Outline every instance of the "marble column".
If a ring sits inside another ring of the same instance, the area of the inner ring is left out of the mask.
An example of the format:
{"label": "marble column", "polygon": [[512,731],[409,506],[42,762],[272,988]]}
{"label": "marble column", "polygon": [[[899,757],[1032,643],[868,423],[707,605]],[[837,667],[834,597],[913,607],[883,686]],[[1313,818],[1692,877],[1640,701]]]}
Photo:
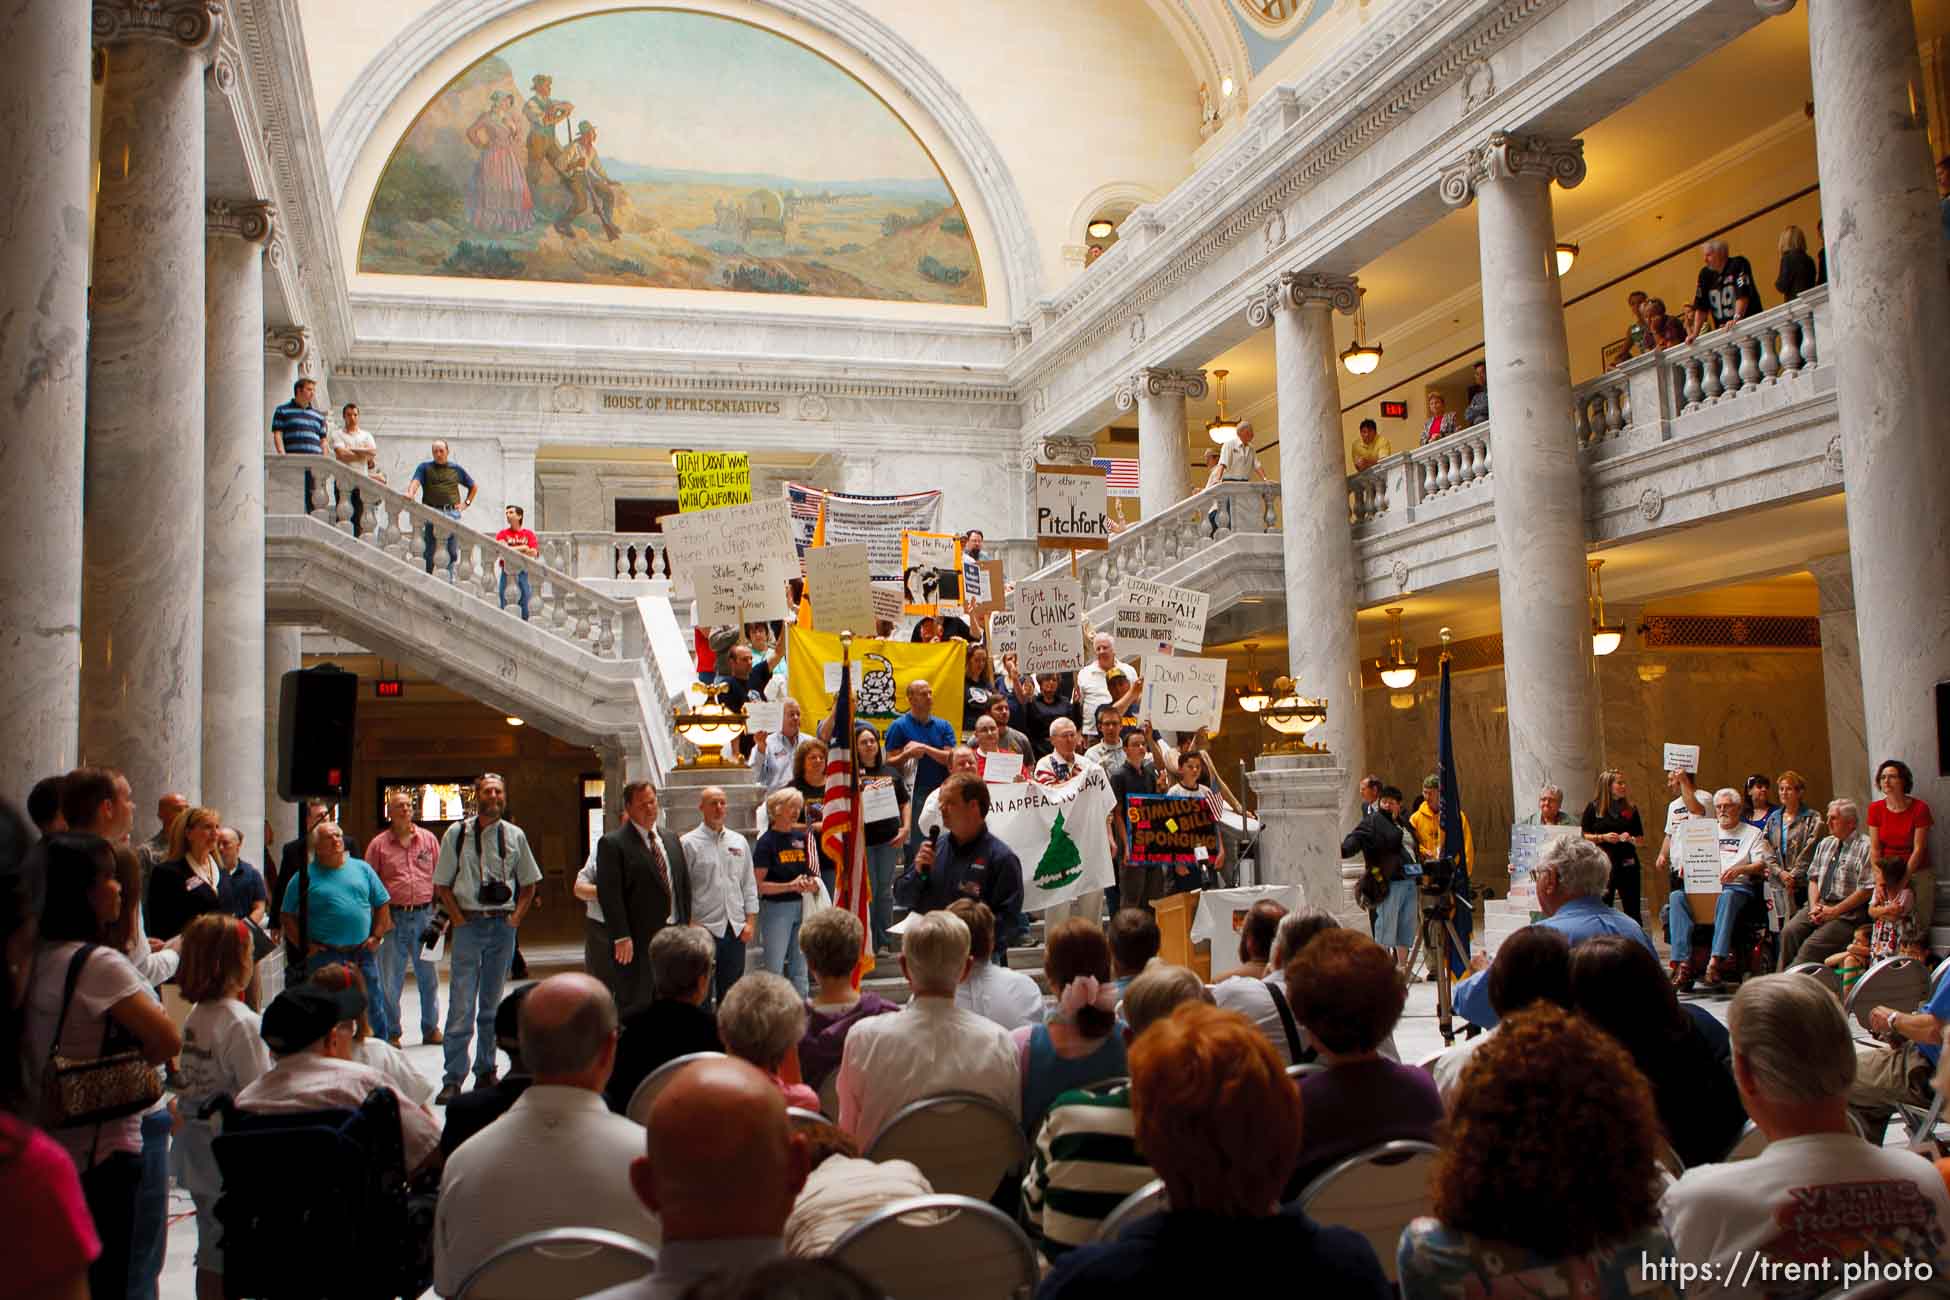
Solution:
{"label": "marble column", "polygon": [[[1850,555],[1845,553],[1816,557],[1808,566],[1818,586],[1823,683],[1833,797],[1850,797],[1866,808],[1872,778],[1865,724],[1861,657]],[[1810,799],[1826,803],[1820,791],[1809,791]]]}
{"label": "marble column", "polygon": [[1162,515],[1183,498],[1186,469],[1190,456],[1186,440],[1186,398],[1202,399],[1207,391],[1205,372],[1147,368],[1139,371],[1116,389],[1115,400],[1118,411],[1138,410],[1140,510],[1145,521]]}
{"label": "marble column", "polygon": [[[1950,407],[1950,368],[1943,364],[1944,339],[1950,338],[1950,288],[1924,121],[1914,18],[1908,5],[1859,5],[1840,0],[1810,0],[1808,14],[1822,202],[1834,270],[1823,356],[1835,364],[1868,762],[1899,757],[1915,772],[1915,794],[1940,809],[1950,807],[1950,780],[1938,763],[1934,688],[1950,675],[1950,464],[1941,453],[1942,413]],[[1931,858],[1941,882],[1950,850],[1950,821],[1940,817],[1931,835]]]}
{"label": "marble column", "polygon": [[[1354,901],[1338,848],[1345,828],[1341,805],[1346,787],[1358,777],[1329,754],[1261,754],[1246,777],[1257,798],[1257,815],[1264,826],[1255,855],[1261,885],[1299,885],[1303,906],[1333,914],[1346,926],[1367,930],[1365,917]],[[1351,875],[1358,881],[1358,865]]]}
{"label": "marble column", "polygon": [[1591,653],[1581,469],[1573,422],[1568,347],[1554,253],[1555,237],[1550,191],[1552,180],[1572,188],[1586,175],[1581,143],[1496,132],[1443,174],[1440,194],[1452,206],[1477,201],[1490,407],[1490,445],[1493,480],[1513,791],[1520,802],[1547,781],[1578,790],[1593,781],[1600,762],[1597,692]]}
{"label": "marble column", "polygon": [[[1247,318],[1256,328],[1271,324],[1274,332],[1283,534],[1283,560],[1287,590],[1288,669],[1302,695],[1327,699],[1327,720],[1312,736],[1355,781],[1366,768],[1361,669],[1355,619],[1357,603],[1356,560],[1349,517],[1333,312],[1352,313],[1359,301],[1359,288],[1350,276],[1287,272],[1250,299]],[[1339,804],[1346,825],[1358,817],[1359,793],[1350,783]]]}
{"label": "marble column", "polygon": [[203,600],[203,798],[241,832],[247,849],[262,843],[265,769],[261,761],[265,723],[264,474],[264,369],[259,356],[264,331],[263,254],[273,224],[269,204],[209,200],[206,211],[206,373]]}
{"label": "marble column", "polygon": [[141,803],[171,789],[200,798],[202,752],[205,357],[204,312],[204,66],[222,14],[221,4],[147,0],[96,0],[92,9],[94,34],[106,55],[93,286],[86,435],[80,751],[83,759],[120,766]]}
{"label": "marble column", "polygon": [[0,763],[0,792],[20,801],[39,778],[73,767],[77,756],[81,646],[82,504],[90,160],[85,146],[89,133],[91,80],[87,13],[74,4],[11,5],[0,17],[0,43],[9,53],[9,75],[0,81],[0,114],[30,128],[8,132],[0,151],[10,183],[0,201],[0,321],[0,384],[7,396],[0,450],[0,480],[17,488],[8,498],[10,542],[0,550],[0,607],[6,611],[0,647],[8,666],[0,707],[10,739]]}
{"label": "marble column", "polygon": [[522,506],[527,527],[538,530],[540,513],[536,501],[536,456],[540,439],[531,437],[504,436],[500,440],[503,480],[501,501],[488,503],[495,522],[487,529],[490,533],[498,531],[504,524],[501,512],[509,504]]}
{"label": "marble column", "polygon": [[[275,787],[278,763],[281,681],[286,672],[302,668],[302,628],[292,625],[277,625],[265,628],[263,644],[264,660],[261,668],[263,689],[263,816],[278,846],[296,833],[296,805],[279,798]],[[258,839],[247,842],[246,858],[261,849],[262,834]]]}

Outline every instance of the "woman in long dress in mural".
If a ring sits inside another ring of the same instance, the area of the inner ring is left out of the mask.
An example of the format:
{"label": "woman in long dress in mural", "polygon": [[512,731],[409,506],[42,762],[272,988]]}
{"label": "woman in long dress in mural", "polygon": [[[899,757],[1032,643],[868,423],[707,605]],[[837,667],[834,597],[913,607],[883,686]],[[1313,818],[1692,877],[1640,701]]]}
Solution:
{"label": "woman in long dress in mural", "polygon": [[526,134],[526,125],[514,116],[515,95],[498,90],[491,95],[489,105],[466,131],[467,141],[482,152],[469,183],[467,198],[467,220],[474,229],[489,234],[522,234],[533,225],[533,200],[523,169],[523,157],[519,147]]}

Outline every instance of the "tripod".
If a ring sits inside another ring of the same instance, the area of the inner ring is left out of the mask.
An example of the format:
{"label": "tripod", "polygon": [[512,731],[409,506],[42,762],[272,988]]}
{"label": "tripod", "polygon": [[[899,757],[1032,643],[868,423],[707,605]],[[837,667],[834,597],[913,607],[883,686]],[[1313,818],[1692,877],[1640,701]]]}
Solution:
{"label": "tripod", "polygon": [[1446,1047],[1453,1045],[1455,1037],[1453,1026],[1453,979],[1449,958],[1450,950],[1467,957],[1468,951],[1453,923],[1454,910],[1458,903],[1467,908],[1467,902],[1459,899],[1451,889],[1430,890],[1425,883],[1422,887],[1422,923],[1408,960],[1408,971],[1413,972],[1422,953],[1430,954],[1437,990],[1437,1013],[1438,1027]]}

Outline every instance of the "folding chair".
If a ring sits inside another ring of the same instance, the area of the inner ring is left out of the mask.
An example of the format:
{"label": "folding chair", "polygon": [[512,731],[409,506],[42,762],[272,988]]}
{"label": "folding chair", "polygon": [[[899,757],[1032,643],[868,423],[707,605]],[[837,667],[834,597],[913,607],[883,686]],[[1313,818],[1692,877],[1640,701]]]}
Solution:
{"label": "folding chair", "polygon": [[1299,1081],[1308,1075],[1323,1072],[1327,1067],[1322,1064],[1316,1062],[1312,1063],[1298,1063],[1286,1067],[1286,1072],[1290,1078]]}
{"label": "folding chair", "polygon": [[1684,1162],[1668,1139],[1661,1136],[1655,1156],[1656,1163],[1671,1179],[1676,1180],[1685,1174],[1686,1167]]}
{"label": "folding chair", "polygon": [[706,1060],[728,1059],[724,1053],[707,1051],[686,1054],[670,1060],[645,1077],[632,1094],[625,1111],[627,1117],[646,1127],[651,1107],[659,1094],[684,1066]]}
{"label": "folding chair", "polygon": [[637,1239],[615,1231],[596,1228],[553,1228],[523,1235],[506,1243],[468,1274],[457,1293],[456,1300],[572,1300],[598,1290],[634,1281],[654,1272],[656,1256],[649,1246]]}
{"label": "folding chair", "polygon": [[1840,975],[1838,971],[1822,962],[1804,962],[1789,968],[1784,973],[1798,974],[1814,978],[1824,984],[1836,997],[1839,1002],[1843,997]]}
{"label": "folding chair", "polygon": [[1011,1219],[983,1201],[959,1195],[935,1195],[899,1200],[857,1223],[836,1241],[827,1256],[859,1272],[879,1294],[897,1298],[922,1297],[937,1300],[1029,1300],[1038,1279],[1038,1267],[1034,1246]]}
{"label": "folding chair", "polygon": [[1314,1178],[1297,1200],[1302,1210],[1319,1223],[1351,1228],[1369,1238],[1390,1282],[1398,1281],[1396,1257],[1401,1231],[1416,1217],[1432,1212],[1429,1178],[1438,1149],[1431,1143],[1395,1139],[1358,1152]]}
{"label": "folding chair", "polygon": [[1721,1160],[1722,1164],[1755,1158],[1768,1146],[1769,1138],[1750,1119],[1744,1126],[1740,1134]]}
{"label": "folding chair", "polygon": [[1164,1182],[1160,1177],[1148,1183],[1122,1200],[1100,1223],[1091,1239],[1093,1243],[1114,1240],[1121,1231],[1132,1222],[1169,1209],[1169,1201]]}
{"label": "folding chair", "polygon": [[1865,1031],[1872,1031],[1869,1016],[1877,1006],[1888,1006],[1906,1012],[1913,1010],[1928,999],[1934,986],[1928,968],[1921,962],[1909,957],[1895,956],[1873,963],[1856,982],[1844,1003],[1844,1010]]}
{"label": "folding chair", "polygon": [[1018,1121],[1003,1107],[985,1096],[966,1093],[951,1093],[916,1101],[896,1112],[872,1140],[865,1153],[870,1160],[906,1159],[917,1167],[937,1191],[984,1200],[995,1194],[1005,1178],[1021,1173],[1031,1155]]}
{"label": "folding chair", "polygon": [[787,1107],[788,1122],[793,1132],[798,1133],[825,1130],[838,1131],[835,1122],[822,1114],[799,1107]]}

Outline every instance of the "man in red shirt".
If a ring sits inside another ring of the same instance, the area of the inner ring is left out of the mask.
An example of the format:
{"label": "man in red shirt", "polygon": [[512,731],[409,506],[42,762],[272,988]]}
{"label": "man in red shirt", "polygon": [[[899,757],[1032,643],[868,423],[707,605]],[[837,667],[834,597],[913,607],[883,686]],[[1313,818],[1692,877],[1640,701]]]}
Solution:
{"label": "man in red shirt", "polygon": [[427,959],[420,940],[432,915],[433,891],[432,879],[440,848],[436,836],[413,821],[413,800],[407,792],[396,791],[386,800],[389,825],[370,840],[364,855],[388,891],[392,928],[384,935],[378,955],[385,1025],[374,1027],[397,1048],[402,1034],[401,1004],[406,964],[411,959],[419,995],[423,1044],[441,1044],[438,976],[434,964]]}
{"label": "man in red shirt", "polygon": [[[539,540],[534,532],[524,527],[524,509],[516,505],[508,505],[504,512],[507,526],[495,534],[495,541],[533,559],[539,556]],[[524,567],[516,572],[520,615],[524,621],[528,621],[531,594],[530,579]],[[502,564],[499,579],[499,599],[501,608],[505,609],[508,602],[506,594],[508,574],[506,565]]]}

